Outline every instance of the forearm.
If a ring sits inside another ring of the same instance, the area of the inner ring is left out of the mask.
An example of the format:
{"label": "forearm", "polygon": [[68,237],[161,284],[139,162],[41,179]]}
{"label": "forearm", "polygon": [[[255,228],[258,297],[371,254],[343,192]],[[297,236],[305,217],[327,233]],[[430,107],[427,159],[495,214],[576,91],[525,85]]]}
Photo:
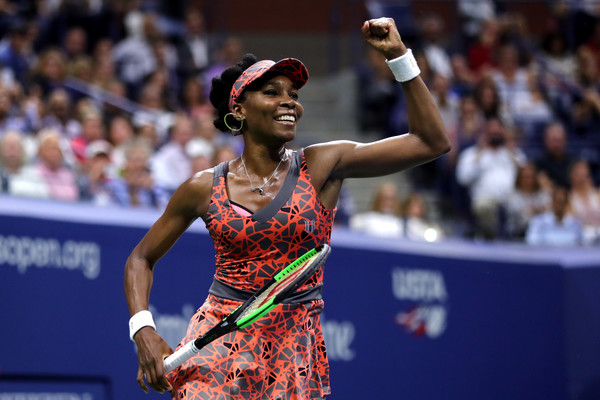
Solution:
{"label": "forearm", "polygon": [[418,136],[431,150],[435,155],[440,155],[450,150],[450,143],[441,115],[435,102],[424,82],[420,77],[416,78],[402,84],[406,100],[409,126],[410,133]]}
{"label": "forearm", "polygon": [[130,314],[131,315],[143,310],[147,310],[149,306],[149,298],[153,280],[153,272],[148,262],[142,258],[131,255],[127,261],[125,269],[125,274],[124,285],[126,298]]}

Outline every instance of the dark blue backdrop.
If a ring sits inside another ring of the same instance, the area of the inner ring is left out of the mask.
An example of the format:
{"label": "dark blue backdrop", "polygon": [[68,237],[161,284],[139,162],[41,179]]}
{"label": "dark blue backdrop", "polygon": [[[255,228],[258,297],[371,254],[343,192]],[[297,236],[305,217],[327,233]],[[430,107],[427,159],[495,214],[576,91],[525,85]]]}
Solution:
{"label": "dark blue backdrop", "polygon": [[[600,249],[561,250],[460,243],[431,244],[374,239],[335,229],[332,243],[333,251],[325,268],[325,308],[323,323],[331,364],[332,400],[376,398],[406,399],[593,400],[600,398],[600,289]],[[135,383],[137,367],[134,345],[128,338],[128,314],[123,292],[123,266],[128,254],[159,214],[152,212],[96,208],[0,197],[0,399],[18,399],[20,394],[53,393],[52,399],[76,400],[169,398],[165,395],[144,396]],[[214,249],[203,227],[195,223],[158,265],[150,304],[160,332],[173,346],[178,342],[192,313],[204,300],[214,272]]]}

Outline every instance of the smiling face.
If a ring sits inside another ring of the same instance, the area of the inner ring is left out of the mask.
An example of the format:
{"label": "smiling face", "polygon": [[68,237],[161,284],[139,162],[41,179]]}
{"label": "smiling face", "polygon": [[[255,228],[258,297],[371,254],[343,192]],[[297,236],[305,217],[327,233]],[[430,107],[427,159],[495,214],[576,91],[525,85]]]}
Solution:
{"label": "smiling face", "polygon": [[303,108],[298,99],[298,91],[289,78],[283,75],[278,75],[268,80],[257,90],[245,92],[241,103],[235,105],[238,114],[245,119],[246,133],[250,132],[254,137],[276,137],[286,142],[294,139],[297,124],[303,113]]}

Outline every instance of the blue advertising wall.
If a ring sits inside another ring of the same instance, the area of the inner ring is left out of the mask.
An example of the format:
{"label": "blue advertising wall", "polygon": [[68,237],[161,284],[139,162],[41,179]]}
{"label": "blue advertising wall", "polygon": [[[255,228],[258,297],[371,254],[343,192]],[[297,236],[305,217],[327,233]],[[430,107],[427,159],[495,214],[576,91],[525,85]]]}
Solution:
{"label": "blue advertising wall", "polygon": [[[332,240],[333,251],[325,267],[325,309],[322,319],[331,366],[332,399],[390,398],[395,399],[600,400],[600,249],[557,250],[456,242],[433,244],[375,239],[358,235],[336,228]],[[123,291],[123,267],[128,254],[158,216],[155,212],[96,208],[0,197],[0,399],[110,400],[169,398],[159,394],[144,395],[136,384],[137,360],[134,346],[128,337],[128,313]],[[181,339],[189,318],[204,300],[214,272],[214,252],[211,240],[201,223],[194,224],[157,266],[150,305],[159,331],[173,347]]]}

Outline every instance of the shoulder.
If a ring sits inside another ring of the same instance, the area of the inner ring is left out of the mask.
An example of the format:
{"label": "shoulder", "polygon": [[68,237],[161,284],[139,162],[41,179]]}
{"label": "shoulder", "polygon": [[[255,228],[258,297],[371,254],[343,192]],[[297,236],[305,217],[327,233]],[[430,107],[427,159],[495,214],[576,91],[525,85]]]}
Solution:
{"label": "shoulder", "polygon": [[171,198],[169,206],[180,213],[191,214],[195,216],[202,216],[206,214],[209,205],[212,192],[212,188],[214,173],[214,169],[212,168],[197,173],[180,185]]}

